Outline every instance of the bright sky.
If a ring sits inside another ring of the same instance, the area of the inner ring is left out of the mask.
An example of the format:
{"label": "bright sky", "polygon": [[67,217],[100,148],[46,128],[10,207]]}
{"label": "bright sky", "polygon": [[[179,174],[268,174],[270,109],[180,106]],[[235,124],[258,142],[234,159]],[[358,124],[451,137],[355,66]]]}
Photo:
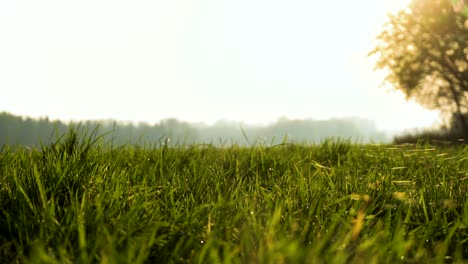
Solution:
{"label": "bright sky", "polygon": [[373,72],[373,65],[367,54],[375,44],[374,38],[386,18],[386,12],[402,6],[407,0],[314,1],[308,0],[183,0],[122,1],[114,0],[48,1],[0,1],[0,110],[33,117],[46,116],[68,120],[113,118],[123,120],[136,120],[152,122],[171,117],[186,121],[211,123],[220,119],[266,124],[275,121],[282,116],[297,119],[307,118],[320,119],[355,116],[371,118],[383,129],[396,130],[432,124],[437,117],[437,113],[425,111],[415,103],[407,103],[401,93],[390,93],[378,87],[383,76]]}

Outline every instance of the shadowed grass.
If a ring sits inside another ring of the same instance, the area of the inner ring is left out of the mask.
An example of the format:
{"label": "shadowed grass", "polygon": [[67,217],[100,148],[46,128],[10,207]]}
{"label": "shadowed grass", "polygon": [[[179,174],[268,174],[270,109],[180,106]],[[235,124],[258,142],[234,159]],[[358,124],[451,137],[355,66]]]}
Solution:
{"label": "shadowed grass", "polygon": [[19,149],[14,151],[5,147],[0,154],[0,259],[6,263],[311,263],[394,263],[402,260],[407,263],[462,261],[468,259],[468,151],[468,147],[436,148],[426,145],[373,146],[352,144],[348,141],[326,141],[317,146],[286,144],[269,147],[265,146],[216,148],[209,145],[171,147],[165,144],[148,148],[128,146],[112,150],[94,134],[81,137],[72,129],[68,136],[40,150]]}

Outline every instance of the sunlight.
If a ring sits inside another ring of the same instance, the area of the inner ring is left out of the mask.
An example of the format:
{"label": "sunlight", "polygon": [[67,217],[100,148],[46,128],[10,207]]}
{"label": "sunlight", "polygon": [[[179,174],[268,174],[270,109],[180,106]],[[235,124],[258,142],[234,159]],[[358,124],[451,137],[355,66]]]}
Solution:
{"label": "sunlight", "polygon": [[393,13],[403,9],[408,6],[411,1],[412,0],[387,0],[389,1],[385,1],[386,8],[386,12],[389,13]]}
{"label": "sunlight", "polygon": [[[105,1],[93,8],[85,1],[79,4],[65,3],[49,7],[43,4],[15,13],[25,8],[10,1],[0,1],[0,34],[9,41],[0,41],[0,70],[1,110],[36,117],[44,116],[66,120],[99,119],[115,118],[121,120],[156,122],[161,119],[173,117],[183,120],[198,122],[213,122],[220,119],[236,120],[251,123],[272,123],[280,116],[323,119],[342,116],[360,116],[374,119],[395,129],[411,126],[424,116],[423,111],[413,110],[403,98],[375,94],[383,77],[373,72],[374,60],[366,55],[377,45],[376,36],[380,33],[389,13],[397,12],[409,4],[411,0],[323,1],[250,1],[246,0],[224,1],[207,0],[200,4],[187,5],[185,1],[175,0],[166,5],[153,0],[140,4],[127,4],[117,1]],[[87,17],[86,23],[77,23],[80,17]],[[337,11],[333,16],[323,10]],[[401,109],[401,114],[387,109]],[[406,115],[411,111],[415,116]]]}

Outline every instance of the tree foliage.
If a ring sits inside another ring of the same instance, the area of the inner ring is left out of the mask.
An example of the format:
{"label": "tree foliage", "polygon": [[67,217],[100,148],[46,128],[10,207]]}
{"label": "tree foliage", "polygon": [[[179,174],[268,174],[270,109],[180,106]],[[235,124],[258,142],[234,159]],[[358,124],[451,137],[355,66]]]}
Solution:
{"label": "tree foliage", "polygon": [[468,45],[468,20],[461,2],[457,2],[455,6],[451,0],[413,0],[406,9],[389,16],[389,20],[378,37],[379,43],[370,54],[379,56],[375,67],[386,71],[386,83],[390,84],[396,89],[401,91],[409,98],[414,99],[430,109],[438,109],[447,117],[455,120],[464,136],[468,135]]}
{"label": "tree foliage", "polygon": [[[63,138],[71,127],[76,128],[78,132],[89,133],[96,131],[104,142],[117,146],[128,144],[134,144],[143,146],[147,145],[152,146],[160,143],[176,145],[199,144],[229,145],[234,144],[281,144],[286,137],[288,142],[296,142],[319,143],[327,137],[332,137],[357,140],[367,142],[373,141],[378,142],[388,141],[387,135],[378,130],[374,122],[366,119],[350,118],[323,120],[290,120],[286,118],[282,118],[275,123],[267,126],[247,126],[234,122],[226,122],[220,121],[212,125],[194,124],[172,119],[166,119],[154,124],[143,123],[135,124],[127,124],[111,120],[95,121],[85,121],[77,123],[64,123],[60,121],[50,121],[44,118],[40,119],[25,118],[6,113],[0,113],[0,152],[3,145],[25,145],[31,147],[38,147],[40,143],[47,145],[55,142],[59,138]],[[250,142],[245,141],[244,132]]]}

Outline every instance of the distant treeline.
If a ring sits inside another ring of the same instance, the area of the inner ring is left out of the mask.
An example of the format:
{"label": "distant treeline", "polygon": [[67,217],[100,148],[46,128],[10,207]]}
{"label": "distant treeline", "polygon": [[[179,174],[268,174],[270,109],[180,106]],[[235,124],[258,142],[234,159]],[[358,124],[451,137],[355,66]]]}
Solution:
{"label": "distant treeline", "polygon": [[292,120],[285,118],[281,118],[276,122],[267,126],[253,126],[235,122],[219,121],[212,125],[194,124],[180,121],[176,119],[167,119],[151,125],[147,123],[130,124],[111,120],[97,121],[86,121],[78,123],[65,123],[61,121],[52,121],[47,118],[34,119],[17,116],[7,113],[0,113],[0,146],[7,145],[22,145],[35,147],[55,141],[69,131],[71,126],[82,132],[101,136],[104,142],[111,143],[116,146],[127,144],[152,145],[157,144],[201,144],[228,145],[235,144],[242,145],[263,144],[267,145],[288,142],[316,144],[330,137],[352,140],[354,142],[366,143],[371,142],[387,142],[391,140],[385,133],[378,131],[373,121],[359,118],[338,118],[327,120]]}

